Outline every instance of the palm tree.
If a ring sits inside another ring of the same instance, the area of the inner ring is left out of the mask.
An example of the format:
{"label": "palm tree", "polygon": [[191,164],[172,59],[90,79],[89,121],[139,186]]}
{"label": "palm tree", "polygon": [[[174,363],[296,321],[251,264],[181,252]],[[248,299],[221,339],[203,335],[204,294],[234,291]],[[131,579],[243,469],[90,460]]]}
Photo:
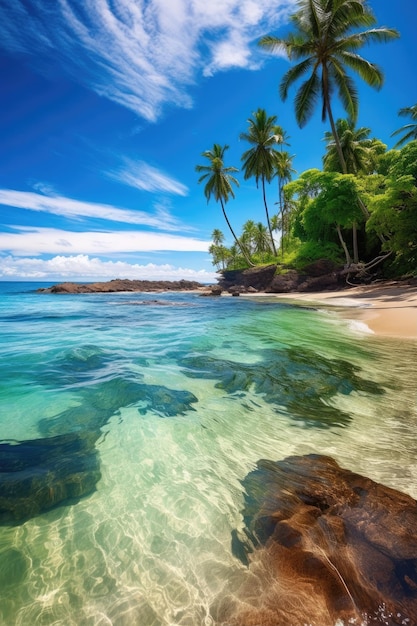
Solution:
{"label": "palm tree", "polygon": [[358,50],[371,41],[384,42],[400,36],[396,30],[383,27],[379,28],[368,28],[376,24],[375,18],[363,0],[299,0],[298,9],[291,17],[295,30],[284,39],[268,35],[259,40],[259,45],[272,51],[284,51],[291,61],[300,61],[286,72],[280,84],[281,99],[286,100],[289,89],[300,77],[310,74],[298,89],[295,99],[295,115],[300,128],[308,122],[320,96],[322,103],[322,121],[328,117],[344,174],[347,170],[332,113],[332,95],[335,90],[351,120],[356,121],[358,113],[358,94],[352,79],[346,70],[353,70],[370,86],[379,89],[383,83],[383,74],[379,67],[359,55]]}
{"label": "palm tree", "polygon": [[292,174],[296,172],[292,167],[293,156],[290,155],[288,151],[281,151],[276,154],[275,173],[278,179],[278,202],[282,228],[281,243],[281,253],[284,254],[284,247],[283,243],[284,239],[284,232],[285,220],[284,215],[285,205],[283,197],[283,186],[292,179]]}
{"label": "palm tree", "polygon": [[211,236],[213,242],[209,248],[209,252],[213,257],[213,264],[219,267],[224,270],[226,266],[228,252],[227,248],[223,245],[224,239],[224,235],[220,229],[214,229]]}
{"label": "palm tree", "polygon": [[[357,174],[362,171],[368,173],[371,161],[370,154],[375,140],[369,139],[370,129],[366,127],[355,128],[355,123],[350,119],[338,119],[336,122],[336,129],[343,155],[346,167],[346,173]],[[326,142],[326,152],[323,158],[323,166],[326,171],[335,171],[343,173],[342,166],[332,132],[326,132],[324,138]]]}
{"label": "palm tree", "polygon": [[406,142],[417,139],[417,103],[411,106],[403,108],[399,110],[398,115],[404,117],[411,117],[412,122],[403,126],[392,133],[391,136],[397,135],[401,133],[405,133],[405,135],[395,144],[394,148],[397,148],[405,144]]}
{"label": "palm tree", "polygon": [[280,146],[280,149],[282,152],[283,146],[290,146],[289,141],[290,137],[286,131],[280,125],[276,125],[273,130],[276,143]]}
{"label": "palm tree", "polygon": [[275,156],[277,152],[274,148],[277,142],[275,133],[276,125],[276,116],[268,116],[264,109],[259,108],[256,112],[253,113],[253,117],[248,119],[249,128],[247,133],[241,133],[240,138],[250,143],[253,146],[242,155],[244,174],[245,180],[255,176],[257,186],[260,178],[261,180],[263,197],[269,231],[274,254],[276,257],[276,249],[272,234],[268,208],[266,200],[265,182],[270,182],[275,172]]}
{"label": "palm tree", "polygon": [[212,233],[212,237],[213,245],[218,246],[222,245],[224,241],[224,235],[220,229],[214,229]]}
{"label": "palm tree", "polygon": [[252,220],[247,220],[243,226],[242,236],[241,234],[240,240],[243,244],[247,250],[249,250],[252,255],[255,249],[254,238],[255,240],[256,223]]}
{"label": "palm tree", "polygon": [[253,265],[245,249],[240,243],[230,223],[225,210],[225,206],[230,196],[234,198],[235,196],[233,189],[232,184],[239,186],[237,179],[232,174],[239,171],[237,168],[231,166],[227,167],[224,166],[224,153],[229,147],[228,145],[222,146],[218,144],[214,144],[212,149],[202,153],[202,156],[208,159],[210,163],[209,165],[196,165],[196,172],[202,173],[198,181],[199,184],[205,180],[207,181],[204,189],[204,193],[208,203],[213,194],[216,201],[220,203],[224,217],[235,241],[249,265]]}
{"label": "palm tree", "polygon": [[[323,158],[323,165],[325,170],[358,175],[358,173],[371,173],[374,169],[377,157],[376,152],[384,149],[384,145],[374,139],[369,139],[370,129],[366,127],[355,128],[355,123],[350,119],[338,119],[336,122],[336,128],[345,163],[346,171],[343,172],[342,166],[332,132],[325,132],[326,149],[326,153]],[[352,225],[353,235],[353,249],[354,263],[359,263],[358,252],[357,225],[355,221]],[[360,207],[366,218],[369,216],[369,212],[358,196],[358,202]]]}
{"label": "palm tree", "polygon": [[254,236],[255,252],[258,253],[262,257],[265,252],[270,254],[271,250],[271,240],[270,240],[267,227],[261,222],[259,222],[255,225]]}

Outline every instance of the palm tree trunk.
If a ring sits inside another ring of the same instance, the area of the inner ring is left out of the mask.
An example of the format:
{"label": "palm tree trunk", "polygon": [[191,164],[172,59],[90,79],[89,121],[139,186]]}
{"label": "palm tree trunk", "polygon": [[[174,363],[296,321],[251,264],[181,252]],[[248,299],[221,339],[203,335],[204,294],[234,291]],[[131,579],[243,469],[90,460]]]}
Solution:
{"label": "palm tree trunk", "polygon": [[280,241],[281,249],[281,255],[283,258],[284,252],[284,218],[283,195],[283,184],[281,179],[279,176],[278,181],[279,207],[279,211],[281,219],[281,243]]}
{"label": "palm tree trunk", "polygon": [[221,207],[227,224],[232,234],[237,245],[241,251],[247,263],[252,267],[256,266],[255,265],[251,260],[246,249],[245,248],[236,236],[234,231],[230,223],[225,210],[224,205],[222,198],[220,198]]}
{"label": "palm tree trunk", "polygon": [[329,120],[337,151],[342,171],[343,174],[347,174],[347,167],[345,159],[343,153],[340,141],[334,121],[332,112],[329,100],[326,97],[326,109],[328,114]]}
{"label": "palm tree trunk", "polygon": [[343,249],[345,253],[346,263],[348,267],[352,264],[352,260],[351,258],[345,242],[343,238],[339,224],[336,225],[338,235]]}
{"label": "palm tree trunk", "polygon": [[273,238],[268,209],[266,200],[265,179],[265,178],[262,174],[262,183],[263,197],[266,214],[268,227],[270,235],[271,242],[274,255],[276,258],[277,254],[274,240]]}
{"label": "palm tree trunk", "polygon": [[353,261],[355,264],[359,263],[358,250],[357,229],[357,225],[355,221],[352,225],[352,230],[353,250]]}

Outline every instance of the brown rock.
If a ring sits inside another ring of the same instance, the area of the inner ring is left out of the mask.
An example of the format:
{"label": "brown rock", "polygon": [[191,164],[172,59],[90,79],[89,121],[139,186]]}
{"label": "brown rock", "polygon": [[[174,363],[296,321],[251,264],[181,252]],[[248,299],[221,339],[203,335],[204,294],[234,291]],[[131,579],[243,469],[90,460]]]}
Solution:
{"label": "brown rock", "polygon": [[384,624],[388,626],[417,624],[417,502],[410,497],[348,470],[340,468],[332,458],[316,455],[290,457],[281,462],[259,461],[258,468],[247,476],[244,482],[246,504],[244,509],[245,537],[241,545],[248,555],[251,578],[239,591],[234,600],[216,607],[218,622],[230,626],[270,625],[279,626],[333,626],[338,619],[345,623]]}
{"label": "brown rock", "polygon": [[219,282],[223,289],[228,290],[232,287],[239,286],[242,292],[246,292],[249,288],[253,288],[257,291],[265,291],[271,283],[276,271],[276,264],[270,264],[272,265],[251,268],[243,270],[225,270],[221,272],[221,278]]}
{"label": "brown rock", "polygon": [[173,291],[186,291],[203,289],[204,285],[195,281],[188,281],[184,280],[176,281],[153,281],[141,280],[115,279],[107,282],[99,282],[83,284],[79,283],[67,282],[55,285],[49,288],[38,289],[38,292],[49,293],[71,294],[86,293],[103,293],[126,292],[150,292]]}
{"label": "brown rock", "polygon": [[303,273],[311,277],[317,277],[326,275],[330,274],[336,270],[334,262],[328,259],[320,259],[309,264],[303,268]]}
{"label": "brown rock", "polygon": [[301,292],[312,291],[322,291],[335,289],[339,289],[340,287],[339,279],[337,274],[333,272],[334,273],[318,276],[310,277],[305,280],[299,284],[297,290]]}
{"label": "brown rock", "polygon": [[296,270],[290,270],[283,274],[279,274],[275,275],[270,285],[267,290],[268,293],[286,293],[296,291],[301,278]]}

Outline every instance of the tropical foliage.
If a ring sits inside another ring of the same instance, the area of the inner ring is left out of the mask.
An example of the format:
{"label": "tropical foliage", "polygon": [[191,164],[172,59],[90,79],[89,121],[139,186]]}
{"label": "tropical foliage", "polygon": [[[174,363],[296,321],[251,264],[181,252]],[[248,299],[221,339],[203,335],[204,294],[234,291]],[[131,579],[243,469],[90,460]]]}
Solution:
{"label": "tropical foliage", "polygon": [[[252,218],[243,224],[240,236],[235,235],[225,211],[225,204],[234,194],[233,186],[238,186],[238,168],[224,166],[224,154],[228,147],[217,144],[203,154],[209,163],[197,167],[207,200],[213,196],[220,205],[234,241],[232,246],[226,247],[224,234],[217,229],[213,230],[210,251],[214,264],[220,270],[241,268],[256,264],[274,263],[283,268],[300,267],[317,259],[326,258],[345,266],[347,274],[383,267],[385,274],[417,273],[417,105],[400,109],[400,116],[411,116],[412,122],[395,131],[392,136],[402,135],[394,149],[389,151],[383,142],[372,136],[369,127],[356,127],[358,108],[357,92],[349,71],[353,71],[372,87],[379,88],[384,80],[381,69],[361,56],[358,50],[371,41],[384,42],[399,36],[394,29],[375,27],[375,18],[364,0],[299,0],[292,21],[294,29],[286,38],[264,37],[259,44],[270,50],[284,50],[294,64],[283,77],[280,89],[284,101],[292,84],[303,78],[295,97],[295,116],[301,128],[310,119],[317,103],[321,101],[323,120],[329,119],[331,130],[324,134],[323,170],[313,169],[303,172],[294,181],[293,157],[288,150],[289,138],[284,128],[277,124],[277,118],[259,107],[247,121],[248,129],[238,137],[250,146],[241,156],[244,180],[252,178],[261,186],[266,222],[260,221],[256,207]],[[334,120],[332,106],[334,93],[339,97],[348,115],[346,119]],[[276,211],[270,216],[270,206],[277,206]]]}

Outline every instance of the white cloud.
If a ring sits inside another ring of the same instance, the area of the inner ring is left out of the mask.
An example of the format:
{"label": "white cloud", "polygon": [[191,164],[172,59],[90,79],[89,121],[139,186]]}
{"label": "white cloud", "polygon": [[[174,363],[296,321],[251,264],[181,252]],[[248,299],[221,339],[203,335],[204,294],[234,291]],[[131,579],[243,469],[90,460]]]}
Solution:
{"label": "white cloud", "polygon": [[35,258],[16,258],[12,256],[0,257],[0,279],[7,280],[65,281],[63,280],[84,281],[109,280],[117,277],[142,280],[194,280],[204,283],[216,282],[216,273],[203,270],[198,270],[165,264],[160,265],[151,263],[143,265],[121,261],[102,260],[98,258],[80,254],[72,256],[56,256],[47,260]]}
{"label": "white cloud", "polygon": [[168,175],[144,162],[128,159],[124,159],[124,164],[122,168],[108,173],[108,176],[124,184],[143,191],[165,193],[186,196],[188,192],[188,188]]}
{"label": "white cloud", "polygon": [[0,251],[13,254],[17,256],[52,254],[91,254],[108,256],[114,254],[137,252],[173,251],[190,252],[207,252],[210,242],[205,241],[190,237],[179,236],[145,231],[103,231],[75,232],[49,228],[16,226],[12,227],[16,232],[0,232]]}
{"label": "white cloud", "polygon": [[39,67],[50,68],[52,59],[75,79],[102,96],[114,101],[149,120],[157,120],[163,104],[167,102],[184,107],[190,107],[192,103],[187,91],[199,72],[210,74],[233,67],[244,67],[251,69],[258,67],[260,57],[252,44],[263,34],[274,31],[286,18],[289,11],[295,6],[296,0],[114,0],[56,0],[52,3],[48,0],[14,0],[0,4],[0,44],[8,49],[32,55]]}
{"label": "white cloud", "polygon": [[158,208],[154,214],[150,214],[143,211],[123,209],[104,204],[86,202],[55,195],[46,195],[9,189],[0,189],[0,205],[52,214],[75,220],[79,220],[83,218],[89,218],[147,226],[162,230],[177,230],[183,228],[175,218],[170,215],[166,208]]}

